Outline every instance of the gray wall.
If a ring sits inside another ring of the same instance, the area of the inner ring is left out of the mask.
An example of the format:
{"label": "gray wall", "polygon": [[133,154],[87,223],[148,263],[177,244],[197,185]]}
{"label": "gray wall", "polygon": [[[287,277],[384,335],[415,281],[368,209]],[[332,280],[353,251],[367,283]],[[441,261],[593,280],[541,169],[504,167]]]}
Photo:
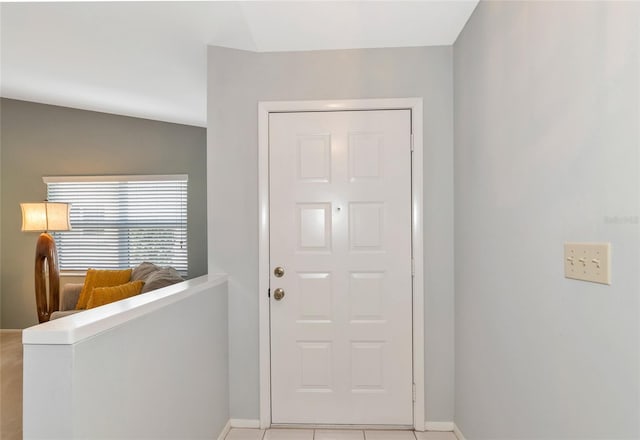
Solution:
{"label": "gray wall", "polygon": [[258,209],[257,104],[263,100],[296,100],[354,98],[424,97],[425,253],[425,348],[426,419],[430,421],[453,421],[453,167],[452,47],[442,47],[275,53],[256,53],[210,46],[208,54],[208,189],[210,206],[209,217],[209,274],[221,271],[229,273],[230,405],[232,418],[259,419],[258,304]]}
{"label": "gray wall", "polygon": [[[1,125],[2,117],[2,110],[1,97],[0,100],[0,274],[2,274],[2,258],[1,254],[2,244],[2,224],[3,226],[2,214],[3,210],[2,205],[2,187],[3,189],[2,180],[2,123]],[[2,283],[0,277],[0,329],[5,328],[2,325]],[[34,302],[35,305],[35,299]]]}
{"label": "gray wall", "polygon": [[206,128],[194,127],[5,99],[1,103],[1,209],[2,241],[1,256],[2,328],[23,328],[37,323],[33,277],[35,245],[38,233],[20,233],[21,216],[19,202],[43,200],[46,196],[46,186],[42,181],[42,175],[160,174],[189,173],[189,201],[188,210],[190,278],[207,273],[206,228]]}
{"label": "gray wall", "polygon": [[[455,170],[455,200],[456,366],[455,421],[467,440],[492,439],[636,439],[640,438],[639,290],[640,245],[639,228],[639,82],[640,3],[589,2],[481,2],[454,46]],[[563,241],[612,242],[612,286],[565,279],[563,275]]]}

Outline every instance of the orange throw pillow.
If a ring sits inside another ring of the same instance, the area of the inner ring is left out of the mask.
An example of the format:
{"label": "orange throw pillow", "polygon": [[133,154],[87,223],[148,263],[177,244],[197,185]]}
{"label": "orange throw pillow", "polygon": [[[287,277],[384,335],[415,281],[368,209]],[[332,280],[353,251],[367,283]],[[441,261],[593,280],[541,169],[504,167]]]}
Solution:
{"label": "orange throw pillow", "polygon": [[144,281],[139,280],[116,286],[108,287],[98,287],[94,288],[89,298],[87,305],[87,309],[89,309],[100,306],[134,296],[140,293],[144,284]]}
{"label": "orange throw pillow", "polygon": [[132,269],[118,270],[104,270],[88,269],[83,287],[81,291],[75,308],[79,310],[86,309],[90,295],[94,288],[99,287],[110,287],[124,284],[130,281]]}

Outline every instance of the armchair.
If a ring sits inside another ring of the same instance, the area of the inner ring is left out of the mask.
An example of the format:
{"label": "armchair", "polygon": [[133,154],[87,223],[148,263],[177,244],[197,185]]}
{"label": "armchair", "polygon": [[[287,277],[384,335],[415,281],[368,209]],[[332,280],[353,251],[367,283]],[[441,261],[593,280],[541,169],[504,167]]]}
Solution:
{"label": "armchair", "polygon": [[[170,267],[162,268],[151,263],[145,262],[134,268],[131,274],[131,281],[141,280],[145,283],[142,289],[141,293],[145,293],[160,288],[183,281],[185,281],[174,268]],[[56,308],[58,310],[51,314],[51,320],[77,313],[85,309],[76,309],[77,302],[83,287],[83,283],[68,283],[63,286],[60,293],[59,302]]]}

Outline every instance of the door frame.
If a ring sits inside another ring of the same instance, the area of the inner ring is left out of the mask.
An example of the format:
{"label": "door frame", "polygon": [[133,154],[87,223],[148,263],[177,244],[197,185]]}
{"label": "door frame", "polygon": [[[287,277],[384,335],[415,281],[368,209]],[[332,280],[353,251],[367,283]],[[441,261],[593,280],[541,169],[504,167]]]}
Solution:
{"label": "door frame", "polygon": [[424,240],[423,221],[424,217],[423,194],[423,98],[392,98],[385,99],[325,100],[299,101],[259,101],[258,106],[258,192],[259,214],[259,287],[258,291],[259,313],[259,380],[260,428],[264,429],[271,426],[271,400],[270,299],[267,295],[270,280],[269,249],[269,114],[283,112],[370,110],[395,110],[406,109],[411,110],[412,141],[411,218],[413,261],[412,305],[413,367],[414,398],[413,409],[413,424],[415,430],[423,431],[425,427],[424,356],[424,263],[423,252]]}

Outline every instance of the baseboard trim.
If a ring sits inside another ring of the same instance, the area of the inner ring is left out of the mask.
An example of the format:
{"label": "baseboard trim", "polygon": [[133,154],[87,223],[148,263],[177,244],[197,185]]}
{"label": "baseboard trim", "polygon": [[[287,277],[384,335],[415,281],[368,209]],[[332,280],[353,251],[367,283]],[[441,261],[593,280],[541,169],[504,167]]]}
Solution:
{"label": "baseboard trim", "polygon": [[466,440],[462,433],[459,429],[455,423],[453,425],[453,431],[458,440]]}
{"label": "baseboard trim", "polygon": [[218,437],[217,440],[224,440],[231,428],[231,420],[228,420],[224,427],[223,427],[222,431]]}
{"label": "baseboard trim", "polygon": [[260,421],[256,419],[230,419],[230,423],[232,428],[259,428],[260,426]]}
{"label": "baseboard trim", "polygon": [[425,426],[425,431],[434,431],[449,432],[454,431],[454,423],[452,422],[435,422],[425,421],[424,427]]}

